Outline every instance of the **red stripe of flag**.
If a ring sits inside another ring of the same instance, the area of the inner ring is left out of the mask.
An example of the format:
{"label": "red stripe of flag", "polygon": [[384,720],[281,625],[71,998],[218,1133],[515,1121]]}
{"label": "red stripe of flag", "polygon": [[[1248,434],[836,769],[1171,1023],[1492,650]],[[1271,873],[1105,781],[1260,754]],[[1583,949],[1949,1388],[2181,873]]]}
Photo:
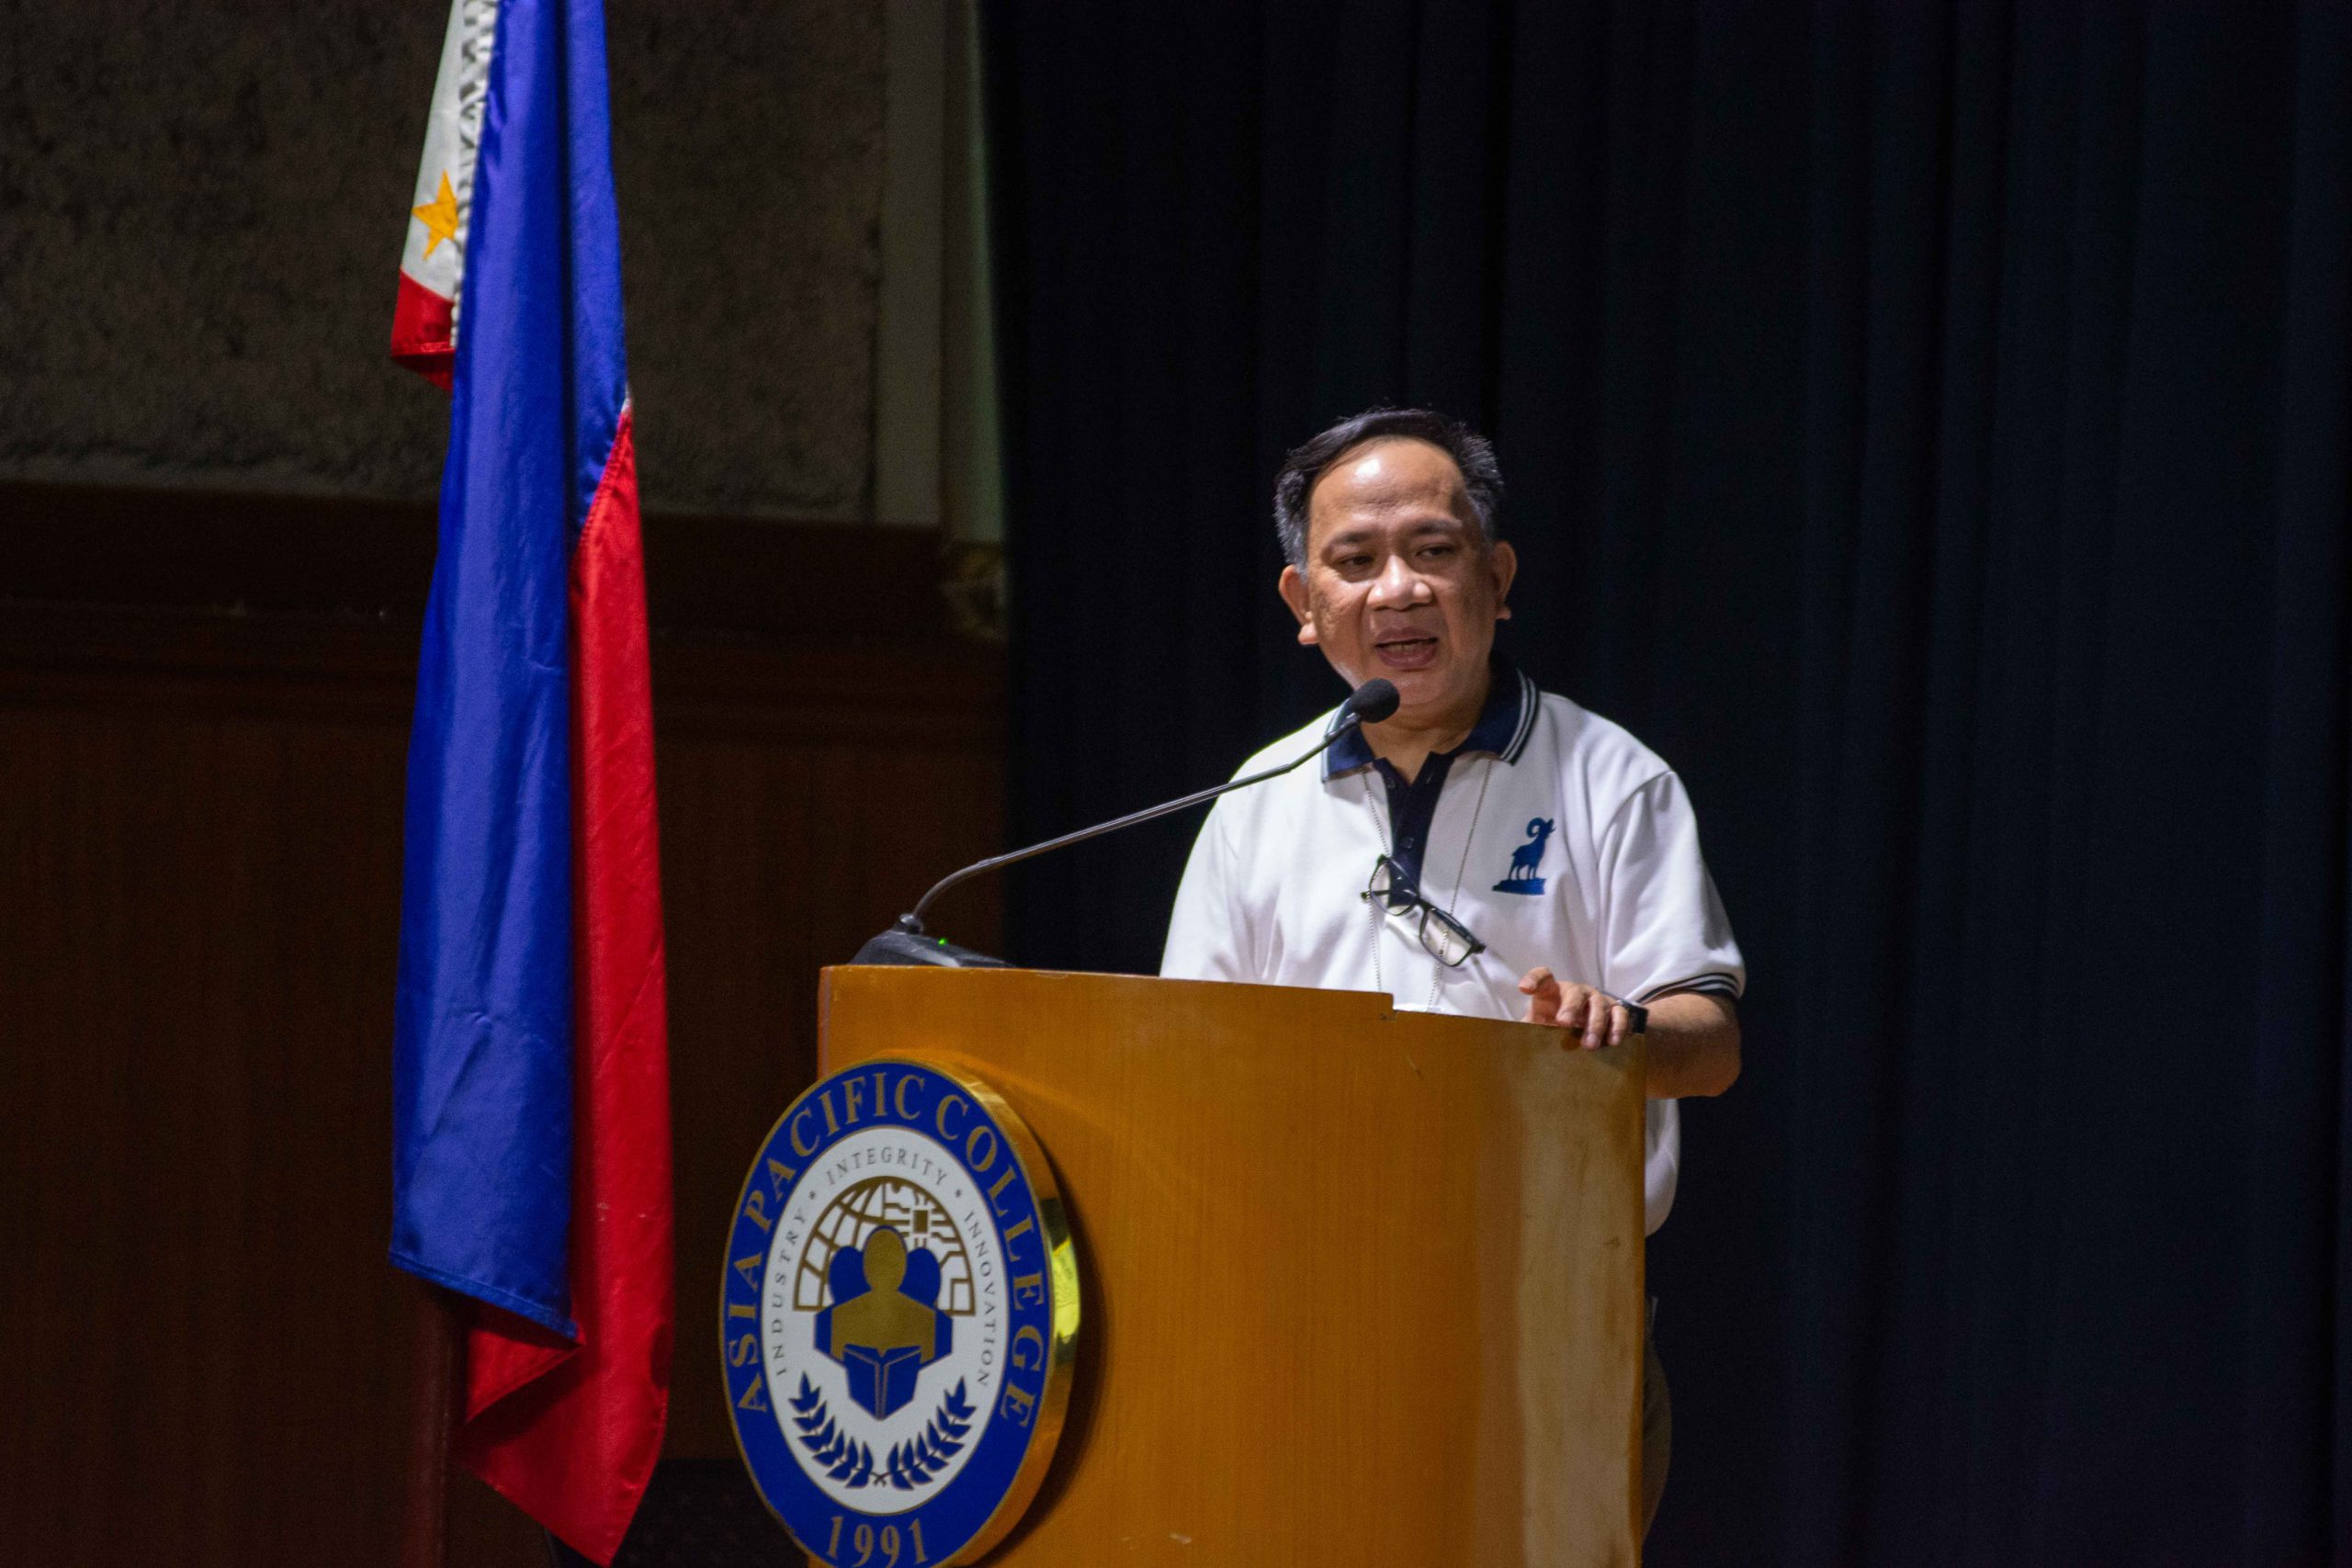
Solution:
{"label": "red stripe of flag", "polygon": [[403,271],[399,275],[391,343],[392,360],[420,373],[446,391],[451,389],[454,352],[454,312],[451,301],[419,284]]}
{"label": "red stripe of flag", "polygon": [[627,408],[571,563],[576,1055],[571,1270],[578,1346],[492,1308],[481,1308],[469,1344],[467,1419],[458,1448],[468,1465],[580,1551],[603,1563],[616,1553],[659,1455],[665,1419],[673,1323],[671,1177],[663,938],[660,908],[649,651],[631,416]]}

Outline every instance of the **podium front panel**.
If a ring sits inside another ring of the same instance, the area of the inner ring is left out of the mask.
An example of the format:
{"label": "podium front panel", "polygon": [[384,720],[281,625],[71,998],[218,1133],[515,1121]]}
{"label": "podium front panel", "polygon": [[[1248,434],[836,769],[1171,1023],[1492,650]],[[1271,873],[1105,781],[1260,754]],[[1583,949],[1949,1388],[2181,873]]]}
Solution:
{"label": "podium front panel", "polygon": [[990,1083],[1030,1124],[1056,1170],[1078,1243],[1082,1303],[1076,1383],[1053,1467],[1025,1519],[989,1562],[1031,1564],[1598,1565],[1636,1562],[1643,1283],[1643,1083],[1638,1045],[1596,1053],[1566,1048],[1560,1032],[1515,1023],[1399,1012],[1381,995],[1028,971],[844,967],[827,970],[821,997],[823,1071],[889,1055],[958,1064]]}

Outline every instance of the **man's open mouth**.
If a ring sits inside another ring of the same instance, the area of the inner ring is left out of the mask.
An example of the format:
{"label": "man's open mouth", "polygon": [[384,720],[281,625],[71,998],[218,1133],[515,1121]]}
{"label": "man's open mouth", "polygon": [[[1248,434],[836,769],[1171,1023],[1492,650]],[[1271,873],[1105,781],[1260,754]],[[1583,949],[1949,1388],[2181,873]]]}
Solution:
{"label": "man's open mouth", "polygon": [[1379,641],[1374,644],[1375,656],[1385,667],[1394,670],[1411,670],[1424,668],[1433,660],[1438,648],[1438,639],[1432,635],[1415,635]]}

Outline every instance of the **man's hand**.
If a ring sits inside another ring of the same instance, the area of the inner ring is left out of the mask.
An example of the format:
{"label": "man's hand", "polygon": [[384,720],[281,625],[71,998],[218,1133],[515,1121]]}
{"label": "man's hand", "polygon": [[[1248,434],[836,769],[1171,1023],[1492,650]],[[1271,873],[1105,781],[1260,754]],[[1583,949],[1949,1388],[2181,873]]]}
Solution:
{"label": "man's hand", "polygon": [[1579,1048],[1589,1049],[1622,1044],[1631,1032],[1631,1019],[1627,1010],[1590,986],[1559,981],[1548,967],[1538,966],[1520,980],[1519,990],[1531,998],[1521,1021],[1565,1029],[1577,1036]]}
{"label": "man's hand", "polygon": [[[1648,1002],[1645,1087],[1651,1100],[1719,1095],[1737,1078],[1740,1068],[1740,1030],[1733,1003],[1723,996],[1702,993],[1671,993]],[[1631,1021],[1625,1009],[1589,986],[1558,981],[1547,967],[1537,967],[1521,979],[1518,988],[1531,998],[1521,1021],[1572,1030],[1581,1049],[1620,1045],[1629,1037]]]}

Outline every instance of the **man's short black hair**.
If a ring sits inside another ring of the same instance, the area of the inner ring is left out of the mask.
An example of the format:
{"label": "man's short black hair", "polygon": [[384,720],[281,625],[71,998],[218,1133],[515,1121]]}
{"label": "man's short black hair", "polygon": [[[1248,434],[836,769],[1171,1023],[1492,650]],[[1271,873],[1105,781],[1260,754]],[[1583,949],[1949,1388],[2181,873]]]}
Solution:
{"label": "man's short black hair", "polygon": [[1422,440],[1447,452],[1462,474],[1469,500],[1489,547],[1498,539],[1503,485],[1491,444],[1463,423],[1433,411],[1419,409],[1374,409],[1338,423],[1291,452],[1277,473],[1274,490],[1274,519],[1283,551],[1289,564],[1303,570],[1306,567],[1309,498],[1316,482],[1345,453],[1367,442],[1389,437]]}

